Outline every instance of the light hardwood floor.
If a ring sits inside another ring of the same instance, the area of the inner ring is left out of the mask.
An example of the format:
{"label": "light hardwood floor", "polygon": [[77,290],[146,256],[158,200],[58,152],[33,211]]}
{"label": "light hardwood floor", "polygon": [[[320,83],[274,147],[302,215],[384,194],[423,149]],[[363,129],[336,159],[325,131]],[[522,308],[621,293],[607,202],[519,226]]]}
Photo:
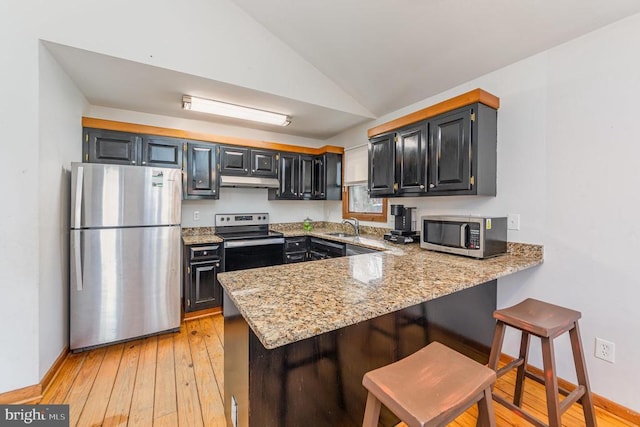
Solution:
{"label": "light hardwood floor", "polygon": [[[44,394],[40,403],[65,403],[70,405],[70,425],[83,427],[98,426],[224,426],[223,391],[223,320],[221,314],[184,322],[179,333],[151,337],[68,356],[54,380]],[[529,381],[525,389],[525,408],[544,418],[545,399],[542,387]],[[499,405],[495,404],[498,427],[531,425]],[[632,425],[596,407],[599,427],[632,426]],[[563,417],[564,427],[579,427],[584,425],[580,406],[576,404]],[[450,425],[454,426],[475,427],[476,408],[472,408]],[[496,387],[502,393],[509,394],[513,388],[514,375],[508,374],[499,380]]]}

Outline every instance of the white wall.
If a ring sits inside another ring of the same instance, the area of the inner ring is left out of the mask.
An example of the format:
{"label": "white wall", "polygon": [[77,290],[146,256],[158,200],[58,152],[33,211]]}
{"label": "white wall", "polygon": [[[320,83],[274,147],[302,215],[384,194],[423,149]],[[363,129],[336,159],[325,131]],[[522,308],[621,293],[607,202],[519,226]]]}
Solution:
{"label": "white wall", "polygon": [[51,56],[47,49],[41,45],[39,51],[39,175],[38,184],[39,220],[38,224],[39,244],[39,376],[43,377],[56,359],[68,344],[68,269],[70,161],[81,161],[81,137],[82,128],[80,118],[88,105],[82,94]]}
{"label": "white wall", "polygon": [[[636,179],[640,149],[637,139],[638,101],[640,97],[640,56],[636,47],[640,44],[640,14],[632,17],[388,115],[371,124],[352,129],[326,142],[337,145],[356,145],[366,141],[366,129],[479,86],[501,98],[498,116],[498,197],[401,198],[389,201],[417,207],[419,215],[445,212],[502,215],[518,212],[521,216],[521,230],[509,231],[508,240],[545,244],[545,261],[542,266],[499,280],[498,306],[503,307],[533,297],[582,311],[581,331],[592,388],[597,393],[634,410],[640,410],[640,371],[636,368],[640,355],[640,316],[636,313],[640,290],[636,267],[636,245],[640,232],[636,215],[640,207]],[[563,337],[556,348],[560,376],[575,382],[569,340]],[[616,364],[611,364],[593,357],[595,336],[612,341],[616,344]],[[513,355],[517,354],[518,336],[510,333],[506,350]],[[531,352],[534,364],[541,366],[537,341]],[[333,221],[341,216],[336,207],[328,215]]]}
{"label": "white wall", "polygon": [[104,54],[224,82],[356,114],[371,115],[368,111],[342,90],[337,85],[255,21],[229,0],[190,0],[187,4],[179,0],[140,0],[133,2],[125,0],[100,1],[64,0],[53,2],[38,2],[31,0],[18,9],[39,8],[34,19],[39,19],[39,38]]}
{"label": "white wall", "polygon": [[[320,201],[303,201],[267,200],[267,189],[239,188],[220,188],[220,200],[194,200],[184,201],[182,205],[182,227],[189,227],[214,226],[214,214],[221,213],[266,212],[270,214],[270,223],[301,222],[307,217],[315,221],[324,221],[324,205],[328,202]],[[200,215],[200,221],[193,220],[193,211],[198,211]]]}
{"label": "white wall", "polygon": [[[0,211],[0,341],[0,392],[27,386],[38,382],[38,309],[39,305],[38,290],[38,188],[38,41],[32,35],[35,28],[34,23],[22,4],[17,0],[0,2],[0,50],[3,56],[3,65],[0,69],[0,81],[2,97],[0,97],[0,127],[3,135],[0,142],[4,164],[0,171],[0,195],[5,205]],[[14,15],[13,10],[24,10],[24,14]]]}

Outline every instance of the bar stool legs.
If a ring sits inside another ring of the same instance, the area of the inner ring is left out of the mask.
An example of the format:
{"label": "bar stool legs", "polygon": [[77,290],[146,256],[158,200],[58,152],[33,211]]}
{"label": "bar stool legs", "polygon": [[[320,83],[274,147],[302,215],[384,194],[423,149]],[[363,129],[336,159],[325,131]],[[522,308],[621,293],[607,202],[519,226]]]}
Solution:
{"label": "bar stool legs", "polygon": [[585,388],[584,394],[581,400],[583,408],[584,415],[587,422],[587,426],[592,427],[596,427],[596,418],[593,401],[586,368],[586,364],[582,347],[578,324],[576,321],[574,328],[569,331],[572,350],[574,357],[574,361],[576,368],[576,373],[578,381],[578,384],[583,384]]}
{"label": "bar stool legs", "polygon": [[[586,427],[596,427],[596,419],[580,337],[578,323],[581,314],[576,311],[532,299],[528,299],[512,307],[495,311],[494,316],[497,320],[488,367],[496,371],[498,378],[513,369],[517,368],[513,403],[493,393],[493,397],[495,401],[511,409],[516,413],[538,427],[546,427],[547,425],[522,409],[525,377],[545,385],[549,424],[550,427],[561,427],[561,415],[576,401],[582,404]],[[556,373],[554,344],[553,340],[565,332],[569,332],[574,361],[578,382],[576,389],[570,392],[559,387]],[[499,370],[498,363],[502,348],[506,325],[522,331],[519,357]],[[526,370],[531,334],[541,338],[544,376],[540,377]],[[558,397],[560,393],[567,396],[561,402]]]}
{"label": "bar stool legs", "polygon": [[369,392],[367,398],[364,417],[362,427],[377,427],[378,423],[381,406],[381,402],[377,399],[375,395]]}

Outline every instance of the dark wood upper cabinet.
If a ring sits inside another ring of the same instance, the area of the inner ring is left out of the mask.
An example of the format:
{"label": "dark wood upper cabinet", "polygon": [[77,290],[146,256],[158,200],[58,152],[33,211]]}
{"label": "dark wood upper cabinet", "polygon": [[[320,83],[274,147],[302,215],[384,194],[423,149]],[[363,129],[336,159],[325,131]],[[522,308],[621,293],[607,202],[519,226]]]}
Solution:
{"label": "dark wood upper cabinet", "polygon": [[427,145],[427,124],[423,122],[398,131],[396,135],[396,171],[397,193],[421,193],[425,192],[427,161],[426,163]]}
{"label": "dark wood upper cabinet", "polygon": [[94,129],[84,129],[85,143],[83,147],[85,161],[92,163],[100,163],[179,168],[183,168],[183,150],[184,140],[173,138],[135,134],[123,132]]}
{"label": "dark wood upper cabinet", "polygon": [[471,160],[471,135],[472,131],[471,124],[471,114],[467,109],[432,120],[430,124],[430,155],[431,171],[429,183],[430,191],[457,190],[471,190],[470,174]]}
{"label": "dark wood upper cabinet", "polygon": [[425,192],[427,161],[426,157],[427,149],[427,122],[422,122],[371,139],[369,146],[369,183],[370,197],[401,195],[419,195]]}
{"label": "dark wood upper cabinet", "polygon": [[497,110],[480,103],[476,103],[447,112],[417,123],[371,138],[369,145],[369,189],[371,197],[463,195],[496,195],[497,141]]}
{"label": "dark wood upper cabinet", "polygon": [[212,144],[200,144],[191,142],[187,144],[187,169],[184,175],[186,181],[184,195],[184,199],[199,198],[218,198],[219,192],[219,186],[217,169],[216,164],[216,145]]}
{"label": "dark wood upper cabinet", "polygon": [[314,184],[314,156],[301,155],[299,161],[299,166],[300,170],[299,175],[300,179],[299,190],[299,197],[306,200],[310,200],[313,196]]}
{"label": "dark wood upper cabinet", "polygon": [[497,110],[478,103],[443,114],[430,120],[429,127],[429,172],[428,193],[434,195],[481,195],[496,196],[497,144]]}
{"label": "dark wood upper cabinet", "polygon": [[220,146],[220,173],[223,175],[255,176],[276,178],[278,173],[277,168],[277,157],[278,153],[273,151],[231,146]]}
{"label": "dark wood upper cabinet", "polygon": [[328,153],[321,155],[311,155],[281,152],[279,156],[278,164],[279,188],[269,190],[269,199],[333,200],[341,200],[342,194],[342,154]]}
{"label": "dark wood upper cabinet", "polygon": [[269,190],[269,198],[284,199],[299,199],[300,175],[300,170],[299,165],[300,157],[298,154],[290,153],[281,153],[278,164],[279,182],[279,188],[276,190]]}
{"label": "dark wood upper cabinet", "polygon": [[311,195],[312,199],[326,199],[327,173],[325,162],[325,156],[318,156],[313,159],[313,170],[312,191]]}
{"label": "dark wood upper cabinet", "polygon": [[[320,184],[318,188],[322,199],[329,200],[342,200],[342,165],[343,157],[341,154],[333,153],[327,153],[319,157],[323,160],[317,165],[325,170],[323,173],[318,173],[321,175]],[[322,196],[321,192],[324,192],[324,196]]]}
{"label": "dark wood upper cabinet", "polygon": [[277,168],[278,153],[272,151],[251,149],[250,153],[251,157],[251,174],[254,176],[277,178],[278,171]]}
{"label": "dark wood upper cabinet", "polygon": [[183,146],[185,141],[173,138],[150,136],[143,136],[142,141],[142,154],[141,165],[146,166],[151,166],[173,168],[183,168]]}
{"label": "dark wood upper cabinet", "polygon": [[393,132],[374,137],[370,140],[368,149],[369,167],[368,183],[369,193],[371,197],[390,195],[394,193],[395,175],[395,134]]}
{"label": "dark wood upper cabinet", "polygon": [[187,140],[176,137],[158,136],[90,128],[83,128],[83,158],[84,162],[121,164],[128,165],[177,168],[183,169],[183,199],[219,199],[220,175],[249,176],[278,179],[279,189],[269,188],[269,199],[310,200],[342,200],[342,155],[337,153],[328,153],[317,155],[288,152],[281,153],[271,150]]}
{"label": "dark wood upper cabinet", "polygon": [[249,148],[226,146],[220,146],[220,173],[224,175],[249,175]]}
{"label": "dark wood upper cabinet", "polygon": [[84,129],[83,157],[86,162],[133,165],[139,164],[139,148],[141,139],[140,135],[123,132],[112,131],[97,129]]}

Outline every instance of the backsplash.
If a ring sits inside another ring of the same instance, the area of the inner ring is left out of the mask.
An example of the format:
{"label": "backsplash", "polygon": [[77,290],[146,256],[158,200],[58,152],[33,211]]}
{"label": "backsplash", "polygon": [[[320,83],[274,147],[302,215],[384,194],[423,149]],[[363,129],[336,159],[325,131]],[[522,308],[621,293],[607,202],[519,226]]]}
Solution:
{"label": "backsplash", "polygon": [[[312,230],[319,229],[330,231],[343,232],[347,233],[352,232],[352,227],[346,224],[322,221],[318,221],[316,222],[312,222]],[[182,227],[182,236],[198,236],[215,234],[215,227],[207,226],[205,227]],[[291,222],[289,223],[274,223],[270,224],[270,229],[276,231],[284,232],[291,231],[303,230],[303,222]],[[376,227],[360,225],[360,234],[374,235],[380,237],[389,232],[389,228]]]}

